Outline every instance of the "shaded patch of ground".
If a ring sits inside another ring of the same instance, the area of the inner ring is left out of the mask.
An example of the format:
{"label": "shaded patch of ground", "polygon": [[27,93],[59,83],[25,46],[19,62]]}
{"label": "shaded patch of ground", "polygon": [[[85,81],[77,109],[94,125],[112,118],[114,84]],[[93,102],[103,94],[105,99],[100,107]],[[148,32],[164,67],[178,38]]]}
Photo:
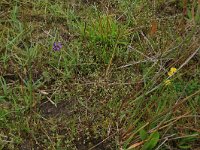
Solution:
{"label": "shaded patch of ground", "polygon": [[181,13],[182,13],[183,10],[181,6],[180,7],[180,2],[176,0],[177,1],[168,2],[167,0],[167,2],[160,5],[160,7],[158,7],[156,11],[158,15],[170,16],[175,15]]}
{"label": "shaded patch of ground", "polygon": [[92,4],[96,4],[94,3],[99,4],[103,1],[99,0],[82,0],[83,3]]}
{"label": "shaded patch of ground", "polygon": [[112,146],[112,145],[111,141],[106,141],[102,142],[104,139],[92,137],[91,138],[84,137],[80,138],[79,140],[77,140],[74,142],[78,150],[87,150],[91,148],[94,150],[109,150],[113,149]]}
{"label": "shaded patch of ground", "polygon": [[64,100],[60,102],[59,103],[54,105],[53,102],[47,101],[40,104],[39,108],[41,112],[44,117],[55,117],[65,115],[65,116],[69,116],[75,113],[74,112],[72,109],[72,105],[71,101],[65,100],[64,102]]}

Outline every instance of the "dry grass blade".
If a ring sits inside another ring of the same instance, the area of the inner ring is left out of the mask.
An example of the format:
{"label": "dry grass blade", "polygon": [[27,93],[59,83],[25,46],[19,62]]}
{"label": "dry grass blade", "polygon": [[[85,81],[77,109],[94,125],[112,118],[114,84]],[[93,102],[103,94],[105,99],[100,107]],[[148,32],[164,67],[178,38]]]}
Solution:
{"label": "dry grass blade", "polygon": [[138,142],[130,146],[127,150],[130,150],[138,147],[142,145],[145,141],[140,141],[142,142]]}

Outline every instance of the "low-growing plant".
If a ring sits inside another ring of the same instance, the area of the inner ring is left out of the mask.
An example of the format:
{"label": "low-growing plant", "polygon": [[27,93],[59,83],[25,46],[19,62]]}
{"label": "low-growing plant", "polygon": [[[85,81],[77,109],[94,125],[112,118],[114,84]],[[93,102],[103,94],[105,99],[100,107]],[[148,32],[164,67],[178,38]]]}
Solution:
{"label": "low-growing plant", "polygon": [[95,55],[100,58],[99,59],[104,61],[104,63],[108,64],[113,54],[114,53],[119,52],[117,46],[124,45],[126,45],[128,41],[127,36],[128,35],[126,29],[125,30],[124,26],[120,26],[114,17],[115,16],[106,15],[102,15],[95,19],[94,19],[90,22],[84,23],[86,24],[81,24],[79,25],[81,32],[82,37],[87,39],[89,43],[93,48],[95,52]]}

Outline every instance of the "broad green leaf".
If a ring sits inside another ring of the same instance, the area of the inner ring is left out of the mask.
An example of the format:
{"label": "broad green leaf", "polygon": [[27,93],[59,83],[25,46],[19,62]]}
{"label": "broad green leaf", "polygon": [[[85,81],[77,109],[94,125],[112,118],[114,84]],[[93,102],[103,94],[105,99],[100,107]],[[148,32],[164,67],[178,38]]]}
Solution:
{"label": "broad green leaf", "polygon": [[139,133],[140,135],[140,137],[142,140],[146,140],[148,136],[148,133],[143,129],[141,129]]}
{"label": "broad green leaf", "polygon": [[152,150],[157,144],[159,140],[159,134],[157,131],[151,134],[149,139],[144,145],[142,149],[143,150]]}

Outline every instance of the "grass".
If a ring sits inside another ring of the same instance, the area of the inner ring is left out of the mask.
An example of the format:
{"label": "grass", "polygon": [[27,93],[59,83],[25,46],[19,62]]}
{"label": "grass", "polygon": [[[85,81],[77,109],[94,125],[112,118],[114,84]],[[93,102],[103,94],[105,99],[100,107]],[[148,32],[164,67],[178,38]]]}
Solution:
{"label": "grass", "polygon": [[[0,149],[16,150],[43,149],[69,150],[74,149],[82,150],[93,149],[119,149],[123,150],[138,149],[146,150],[157,149],[198,149],[200,141],[200,111],[200,60],[199,45],[200,41],[199,18],[200,4],[196,1],[187,3],[187,14],[184,13],[185,4],[177,0],[167,1],[161,0],[157,1],[133,0],[107,0],[71,0],[67,1],[61,0],[54,1],[22,0],[1,0],[0,5],[0,76]],[[59,52],[52,49],[54,42],[61,42],[63,46]],[[169,77],[168,73],[173,66],[178,70]],[[165,84],[167,79],[169,84]]]}

